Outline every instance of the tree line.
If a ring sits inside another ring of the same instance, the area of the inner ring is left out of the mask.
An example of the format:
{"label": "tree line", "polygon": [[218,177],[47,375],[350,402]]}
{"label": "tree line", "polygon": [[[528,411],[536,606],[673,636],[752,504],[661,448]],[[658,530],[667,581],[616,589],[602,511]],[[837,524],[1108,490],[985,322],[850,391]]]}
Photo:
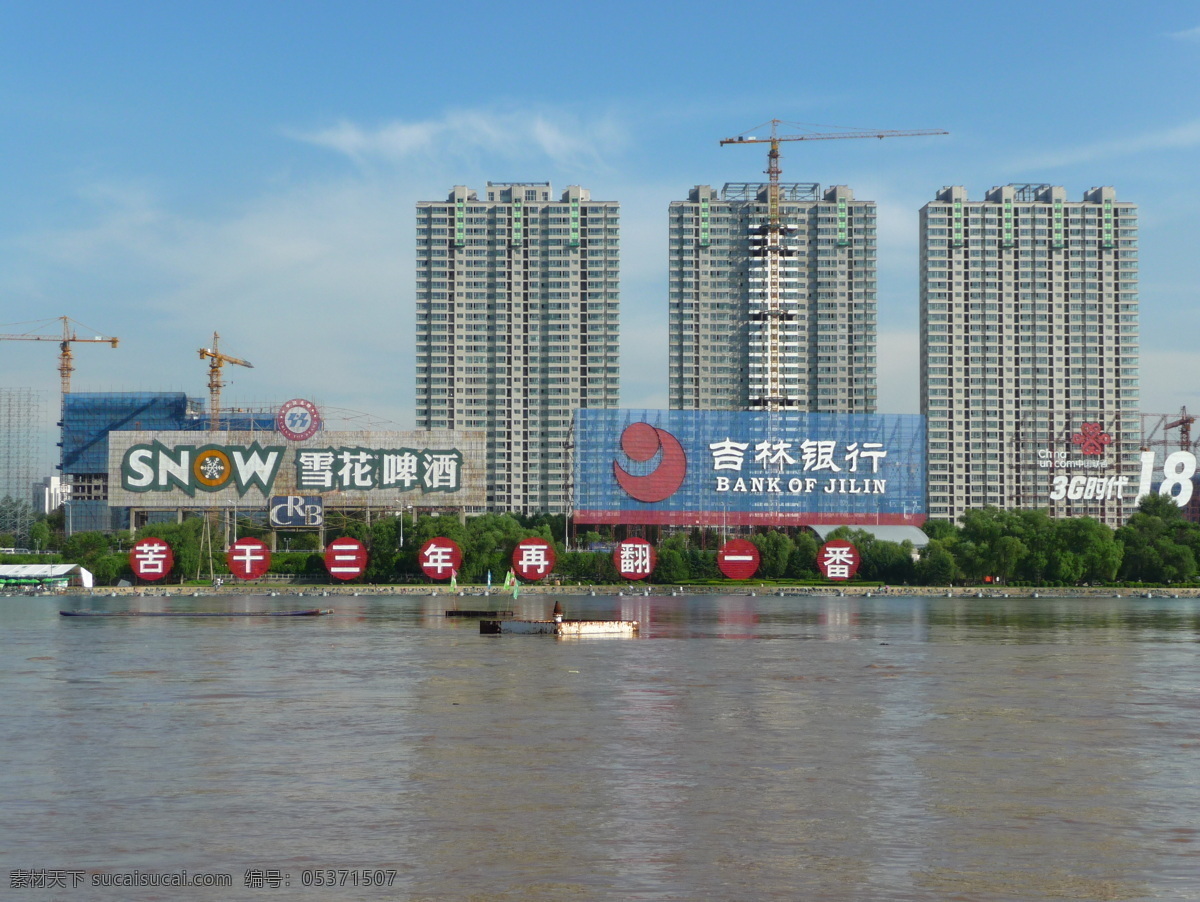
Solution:
{"label": "tree line", "polygon": [[[930,519],[923,528],[930,542],[918,551],[912,543],[881,540],[865,530],[843,527],[828,536],[853,541],[861,558],[856,580],[895,585],[1008,584],[1038,586],[1093,584],[1188,585],[1200,578],[1200,525],[1185,520],[1182,510],[1166,497],[1146,496],[1126,524],[1115,530],[1089,517],[1054,519],[1044,510],[1008,510],[986,507],[965,512],[958,524]],[[573,550],[564,545],[566,522],[563,516],[488,514],[462,522],[455,516],[381,517],[369,523],[347,517],[327,524],[327,536],[351,536],[366,544],[370,554],[365,583],[426,582],[416,556],[427,540],[440,536],[456,542],[464,554],[459,583],[500,583],[511,566],[513,549],[523,538],[540,537],[554,544],[557,560],[551,579],[570,584],[612,584],[622,582],[612,557],[613,536],[585,532]],[[57,552],[52,556],[5,556],[8,563],[62,561],[84,565],[102,586],[133,578],[129,563],[130,532],[83,532],[64,537],[61,513],[36,521],[26,537],[0,535],[0,547],[12,547],[22,539]],[[654,528],[647,535],[657,547],[657,565],[648,582],[667,585],[725,580],[716,563],[722,536],[713,529],[695,529],[662,536]],[[137,538],[159,537],[171,544],[175,559],[171,582],[226,575],[222,538],[202,514],[177,523],[153,523],[138,530]],[[816,563],[821,541],[809,530],[767,530],[749,536],[762,558],[755,580],[823,582]],[[317,583],[327,579],[322,550],[316,533],[289,534],[283,551],[273,554],[271,572]],[[238,535],[266,537],[268,530],[246,517],[238,523]]]}

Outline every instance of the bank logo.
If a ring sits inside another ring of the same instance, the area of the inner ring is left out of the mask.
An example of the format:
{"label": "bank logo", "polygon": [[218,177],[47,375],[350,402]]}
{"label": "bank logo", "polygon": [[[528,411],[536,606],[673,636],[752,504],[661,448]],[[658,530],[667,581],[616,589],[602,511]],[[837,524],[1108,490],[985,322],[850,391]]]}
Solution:
{"label": "bank logo", "polygon": [[621,435],[621,449],[630,460],[645,464],[661,454],[658,464],[651,472],[640,475],[633,474],[624,469],[619,462],[613,461],[613,474],[621,488],[634,499],[646,503],[657,503],[673,495],[683,483],[687,470],[686,454],[681,444],[671,433],[642,422],[628,425]]}
{"label": "bank logo", "polygon": [[1113,439],[1110,434],[1103,432],[1101,423],[1082,423],[1080,432],[1073,435],[1072,442],[1079,446],[1082,454],[1094,456],[1102,455],[1106,446],[1112,443]]}

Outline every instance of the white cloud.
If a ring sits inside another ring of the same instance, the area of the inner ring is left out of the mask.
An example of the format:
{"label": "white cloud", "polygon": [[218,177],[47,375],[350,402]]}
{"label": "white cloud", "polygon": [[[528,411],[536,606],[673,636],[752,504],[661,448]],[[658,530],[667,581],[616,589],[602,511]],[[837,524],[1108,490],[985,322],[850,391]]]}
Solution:
{"label": "white cloud", "polygon": [[1176,39],[1191,41],[1200,41],[1200,26],[1176,32],[1169,33],[1169,37]]}
{"label": "white cloud", "polygon": [[[395,122],[373,129],[345,122],[303,139],[334,150],[359,164],[336,178],[309,176],[281,189],[269,185],[236,208],[201,215],[168,200],[144,184],[100,181],[81,188],[75,202],[83,210],[65,225],[21,236],[0,249],[0,289],[12,302],[2,320],[27,320],[65,313],[121,339],[120,348],[107,354],[78,352],[76,390],[182,390],[195,397],[206,394],[207,368],[196,352],[218,330],[223,351],[254,362],[255,369],[227,368],[226,403],[273,403],[299,394],[326,405],[356,409],[411,427],[413,419],[413,209],[417,201],[440,197],[454,184],[481,185],[484,178],[525,177],[563,183],[581,167],[594,170],[623,144],[623,128],[612,118],[583,119],[540,111],[458,111],[424,123]],[[51,391],[56,384],[53,353],[40,353],[39,343],[12,342],[0,359],[0,384],[31,385]],[[660,373],[637,362],[625,372],[642,396],[666,375]],[[628,256],[644,271],[651,265],[640,243]],[[597,194],[620,196],[637,188],[608,186]],[[640,296],[657,301],[657,291],[642,290]],[[581,181],[596,190],[590,174]]]}
{"label": "white cloud", "polygon": [[312,132],[289,132],[293,138],[343,154],[362,167],[375,162],[395,166],[435,155],[443,161],[476,161],[481,154],[504,162],[542,160],[567,171],[607,169],[607,156],[620,151],[627,143],[625,127],[613,116],[605,115],[584,118],[563,110],[456,110],[435,119],[418,122],[393,121],[371,128],[348,122]]}
{"label": "white cloud", "polygon": [[1124,138],[1098,142],[1046,152],[1014,161],[1008,168],[1019,171],[1048,169],[1160,151],[1192,148],[1200,145],[1200,120],[1194,120],[1174,127]]}

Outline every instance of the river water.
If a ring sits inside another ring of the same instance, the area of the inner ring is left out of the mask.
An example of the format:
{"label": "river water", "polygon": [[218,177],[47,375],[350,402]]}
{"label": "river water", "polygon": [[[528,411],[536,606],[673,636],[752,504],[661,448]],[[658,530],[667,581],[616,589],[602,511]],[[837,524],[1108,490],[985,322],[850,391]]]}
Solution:
{"label": "river water", "polygon": [[[1200,899],[1200,603],[1192,599],[1038,599],[691,597],[565,597],[567,616],[638,619],[644,628],[638,639],[559,640],[536,636],[480,636],[477,621],[444,617],[445,597],[0,598],[0,897],[10,899],[729,900],[1017,900]],[[337,609],[324,618],[62,618],[58,609],[289,610],[317,601]],[[106,881],[186,874],[230,876],[227,887],[105,887]],[[527,596],[515,604],[518,616],[545,617],[552,599]],[[457,599],[464,607],[514,603],[494,597]]]}

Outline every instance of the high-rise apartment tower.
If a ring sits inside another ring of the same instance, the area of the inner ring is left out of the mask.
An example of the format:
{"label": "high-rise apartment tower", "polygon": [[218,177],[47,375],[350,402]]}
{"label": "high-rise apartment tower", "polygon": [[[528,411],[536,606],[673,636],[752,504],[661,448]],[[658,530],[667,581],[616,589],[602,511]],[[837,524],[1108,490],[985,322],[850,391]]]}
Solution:
{"label": "high-rise apartment tower", "polygon": [[549,182],[488,183],[486,200],[464,187],[455,187],[445,201],[418,202],[416,224],[416,416],[418,428],[485,429],[487,436],[487,497],[490,510],[529,513],[566,511],[569,505],[567,445],[575,408],[619,406],[619,204],[592,200],[588,190],[571,185],[555,200]]}
{"label": "high-rise apartment tower", "polygon": [[1091,188],[1080,202],[1069,202],[1062,186],[1023,184],[993,188],[982,201],[971,201],[963,187],[946,187],[920,213],[921,408],[928,420],[928,516],[956,521],[965,510],[987,505],[1005,508],[1047,509],[1056,516],[1092,516],[1114,526],[1125,521],[1137,491],[1140,443],[1137,206],[1117,200],[1112,187]]}
{"label": "high-rise apartment tower", "polygon": [[672,202],[669,208],[670,406],[674,409],[790,410],[816,412],[874,413],[876,409],[876,205],[855,199],[850,188],[791,183],[780,184],[778,225],[772,226],[766,184],[730,184],[719,193],[705,184],[691,189],[688,200]]}

